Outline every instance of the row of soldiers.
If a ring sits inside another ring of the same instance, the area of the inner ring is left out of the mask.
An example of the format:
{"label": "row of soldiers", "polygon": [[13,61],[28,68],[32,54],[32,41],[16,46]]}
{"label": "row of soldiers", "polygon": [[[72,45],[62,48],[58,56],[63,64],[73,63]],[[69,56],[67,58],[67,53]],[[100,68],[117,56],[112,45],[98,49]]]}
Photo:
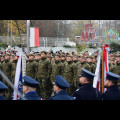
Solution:
{"label": "row of soldiers", "polygon": [[[52,82],[56,80],[55,79],[56,75],[60,75],[64,77],[70,85],[71,86],[68,90],[69,95],[73,95],[72,94],[78,87],[78,77],[81,73],[82,68],[86,68],[85,69],[90,71],[93,73],[95,73],[96,65],[97,60],[98,52],[94,52],[94,55],[89,55],[87,51],[82,55],[82,54],[79,55],[67,53],[67,54],[59,52],[55,54],[48,53],[45,51],[43,51],[40,53],[25,55],[27,56],[26,75],[29,76],[34,79],[35,79],[42,84],[39,85],[38,94],[41,96],[45,99],[51,98],[50,97],[53,91],[52,88]],[[1,60],[0,67],[2,70],[12,82],[13,83],[14,83],[16,68],[18,57],[15,55],[6,54],[1,56]],[[13,91],[5,81],[5,80],[1,78],[1,79],[8,87],[8,92],[6,93],[6,97],[7,99],[11,99],[12,93]],[[110,70],[115,73],[117,72],[111,70],[114,68],[112,62],[110,61]],[[116,66],[120,66],[118,63],[120,57],[115,57],[116,59]],[[109,57],[111,61],[113,59],[112,56],[114,54],[109,54]],[[117,53],[117,56],[119,56],[119,53]]]}
{"label": "row of soldiers", "polygon": [[[74,55],[68,54],[63,54],[65,53],[59,54],[53,54],[55,55],[48,54],[44,51],[42,51],[41,54],[36,54],[38,55],[31,54],[27,56],[29,59],[27,61],[26,75],[27,75],[37,80],[41,83],[39,91],[38,90],[39,95],[46,99],[50,97],[52,92],[52,84],[51,84],[55,79],[56,75],[60,75],[64,77],[70,85],[71,86],[68,90],[69,95],[72,95],[73,91],[74,91],[78,88],[77,84],[78,80],[78,77],[81,73],[82,68],[84,68],[94,73],[95,73],[96,63],[96,58],[93,56],[88,56],[88,54],[83,56],[79,55],[79,56],[75,54]],[[43,92],[41,94],[41,91],[45,91]],[[49,87],[49,92],[48,90]]]}
{"label": "row of soldiers", "polygon": [[[80,56],[68,54],[61,53],[63,54],[58,53],[54,54],[55,55],[45,52],[47,51],[42,51],[41,53],[25,55],[27,56],[26,69],[26,75],[31,77],[34,79],[35,79],[41,83],[38,90],[39,95],[46,99],[50,97],[52,93],[52,83],[55,79],[56,75],[61,75],[68,81],[71,86],[71,87],[68,91],[70,95],[77,89],[77,82],[78,76],[81,72],[81,68],[85,68],[93,72],[94,70],[95,72],[96,59],[91,56]],[[16,55],[12,54],[3,54],[1,57],[0,67],[1,69],[11,81],[14,84],[15,75],[17,62],[18,58]],[[0,78],[8,87],[8,92],[6,92],[6,95],[5,95],[7,99],[11,99],[11,98],[13,91],[10,86],[6,83],[4,79],[2,77]],[[40,92],[43,91],[42,93]],[[90,61],[89,59],[90,57]],[[49,92],[48,90],[49,88]],[[94,67],[91,67],[92,66]]]}

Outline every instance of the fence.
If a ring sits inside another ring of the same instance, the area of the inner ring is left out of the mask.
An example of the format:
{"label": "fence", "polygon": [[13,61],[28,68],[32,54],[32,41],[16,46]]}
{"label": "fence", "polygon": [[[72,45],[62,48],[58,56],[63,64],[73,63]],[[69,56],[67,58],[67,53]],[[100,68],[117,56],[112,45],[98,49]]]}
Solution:
{"label": "fence", "polygon": [[69,42],[69,38],[63,38],[49,37],[40,37],[40,42],[39,40],[40,47],[55,47],[55,46],[59,47],[63,47],[68,40]]}
{"label": "fence", "polygon": [[[40,47],[55,47],[55,46],[59,47],[63,47],[67,41],[68,42],[69,42],[69,38],[64,38],[50,37],[40,37],[39,40]],[[12,40],[13,45],[14,43],[19,44],[26,44],[27,43],[26,39],[27,41],[26,36],[27,35],[21,35],[21,43],[20,41],[20,37],[16,37],[14,36],[13,35]],[[0,41],[1,43],[5,43],[9,45],[11,45],[11,36],[0,36]]]}

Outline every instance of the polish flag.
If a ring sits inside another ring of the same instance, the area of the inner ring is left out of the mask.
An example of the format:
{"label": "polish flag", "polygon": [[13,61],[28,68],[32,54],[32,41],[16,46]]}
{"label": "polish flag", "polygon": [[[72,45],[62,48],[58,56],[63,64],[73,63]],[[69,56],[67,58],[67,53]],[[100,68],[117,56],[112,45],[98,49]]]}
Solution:
{"label": "polish flag", "polygon": [[31,27],[30,30],[30,47],[39,47],[39,28],[37,28]]}
{"label": "polish flag", "polygon": [[94,88],[98,88],[96,89],[100,91],[100,69],[101,57],[101,53],[99,51],[97,61],[96,71],[95,69],[95,75],[97,76],[94,77],[93,86]]}

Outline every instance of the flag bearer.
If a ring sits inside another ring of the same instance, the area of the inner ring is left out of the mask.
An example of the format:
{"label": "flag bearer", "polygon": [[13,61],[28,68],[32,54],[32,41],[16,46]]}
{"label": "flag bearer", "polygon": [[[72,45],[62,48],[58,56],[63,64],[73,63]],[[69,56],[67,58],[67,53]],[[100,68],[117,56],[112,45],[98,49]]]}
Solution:
{"label": "flag bearer", "polygon": [[95,88],[94,88],[92,84],[95,74],[94,74],[89,71],[85,69],[82,69],[82,72],[80,76],[79,77],[79,84],[80,88],[75,91],[72,96],[76,98],[76,100],[102,100],[102,94]]}

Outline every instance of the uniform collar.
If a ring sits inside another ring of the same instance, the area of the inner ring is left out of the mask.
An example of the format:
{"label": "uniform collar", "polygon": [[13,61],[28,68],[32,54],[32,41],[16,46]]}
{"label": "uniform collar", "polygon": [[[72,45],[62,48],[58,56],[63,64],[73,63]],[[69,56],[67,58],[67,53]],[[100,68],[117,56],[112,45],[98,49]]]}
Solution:
{"label": "uniform collar", "polygon": [[109,87],[108,90],[108,91],[112,91],[110,90],[114,91],[119,90],[117,85],[113,85]]}
{"label": "uniform collar", "polygon": [[84,83],[86,84],[82,84],[80,88],[80,89],[85,88],[91,88],[92,86],[92,84],[88,83]]}
{"label": "uniform collar", "polygon": [[39,95],[35,92],[37,91],[31,91],[27,93],[26,92],[25,96],[37,96]]}
{"label": "uniform collar", "polygon": [[2,95],[0,95],[0,100],[6,100],[6,98]]}
{"label": "uniform collar", "polygon": [[56,95],[60,94],[67,93],[66,90],[61,90],[54,95]]}

